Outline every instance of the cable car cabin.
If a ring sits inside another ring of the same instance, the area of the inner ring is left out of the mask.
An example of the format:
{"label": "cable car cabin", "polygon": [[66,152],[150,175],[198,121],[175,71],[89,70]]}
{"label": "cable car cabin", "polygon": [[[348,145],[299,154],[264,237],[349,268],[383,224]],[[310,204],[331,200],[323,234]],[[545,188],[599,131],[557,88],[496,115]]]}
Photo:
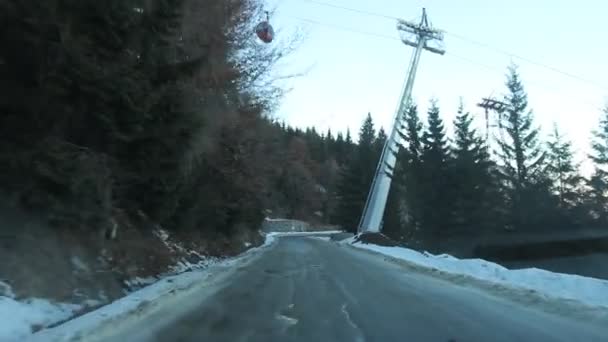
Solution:
{"label": "cable car cabin", "polygon": [[263,41],[265,43],[271,43],[274,38],[274,32],[273,28],[268,21],[263,21],[256,26],[256,33],[259,39]]}

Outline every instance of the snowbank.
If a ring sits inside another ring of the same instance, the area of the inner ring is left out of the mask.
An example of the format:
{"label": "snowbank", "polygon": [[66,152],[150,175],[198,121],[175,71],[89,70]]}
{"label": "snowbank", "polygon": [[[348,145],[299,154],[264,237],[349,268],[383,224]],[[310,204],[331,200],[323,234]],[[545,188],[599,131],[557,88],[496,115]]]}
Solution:
{"label": "snowbank", "polygon": [[[270,245],[274,240],[274,235],[267,236],[264,245],[252,249],[238,257],[225,259],[205,257],[193,251],[186,250],[183,246],[170,240],[167,232],[159,228],[155,233],[170,250],[179,252],[185,255],[197,256],[197,262],[190,262],[183,258],[170,268],[167,274],[156,277],[141,278],[137,277],[126,281],[124,285],[128,288],[136,291],[132,292],[126,296],[96,310],[70,320],[84,310],[88,306],[101,304],[87,301],[82,304],[55,303],[41,298],[31,298],[23,300],[16,300],[11,287],[7,284],[0,282],[0,341],[22,341],[29,337],[36,341],[44,341],[67,340],[71,336],[94,329],[109,319],[126,314],[160,298],[190,287],[206,278],[208,274],[205,270],[211,265],[230,266],[247,254]],[[32,334],[33,331],[55,325],[64,321],[68,321],[56,327]]]}
{"label": "snowbank", "polygon": [[[31,335],[30,330],[31,324],[37,324],[43,327],[56,322],[62,321],[73,316],[73,310],[80,307],[63,304],[49,304],[45,311],[41,310],[38,316],[31,315],[29,319],[12,315],[10,320],[3,315],[5,307],[4,303],[0,302],[0,326],[5,325],[21,327],[18,335],[15,331],[7,331],[4,336],[0,327],[0,341],[23,341],[26,337],[30,337],[29,341],[35,342],[58,341],[67,341],[78,336],[83,336],[113,322],[145,308],[149,305],[169,296],[181,293],[206,280],[212,273],[207,272],[208,266],[231,267],[253,253],[265,248],[274,242],[276,234],[268,234],[263,245],[250,249],[246,252],[236,257],[224,259],[202,259],[197,263],[189,263],[185,259],[173,268],[179,271],[186,270],[186,272],[175,275],[165,277],[128,295],[98,309],[68,321],[56,327],[44,330]],[[147,284],[153,279],[133,279],[132,283]],[[15,302],[28,308],[32,305],[27,303]],[[178,244],[171,248],[181,248]],[[165,232],[159,231],[160,236]],[[8,313],[10,308],[6,306]]]}
{"label": "snowbank", "polygon": [[70,304],[64,303],[53,303],[47,300],[36,298],[31,298],[21,301],[16,300],[12,289],[10,285],[0,281],[0,341],[20,341],[30,335],[33,329],[39,329],[49,325],[69,318],[77,311],[82,309],[83,305]]}
{"label": "snowbank", "polygon": [[440,255],[435,255],[428,253],[421,253],[410,249],[399,247],[386,247],[369,244],[351,243],[354,247],[373,251],[431,269],[437,270],[452,274],[463,275],[513,288],[532,290],[549,297],[573,300],[591,306],[608,308],[608,281],[574,275],[556,273],[534,268],[515,270],[510,270],[498,264],[479,259],[458,259],[452,256],[444,254]]}
{"label": "snowbank", "polygon": [[331,241],[331,237],[327,236],[309,236],[308,238],[319,240],[326,241]]}
{"label": "snowbank", "polygon": [[167,277],[160,280],[153,278],[134,278],[125,285],[131,286],[140,286],[149,285],[109,304],[99,309],[62,324],[60,329],[50,329],[56,332],[47,335],[44,330],[32,336],[32,332],[67,320],[77,315],[85,309],[87,304],[99,305],[86,300],[84,305],[52,302],[48,300],[39,298],[29,298],[21,301],[5,296],[0,296],[0,341],[24,341],[27,337],[38,336],[36,340],[41,341],[67,340],[71,334],[93,328],[105,319],[136,309],[141,305],[178,290],[188,287],[207,276],[202,272],[189,272]]}
{"label": "snowbank", "polygon": [[326,231],[304,232],[273,232],[266,234],[266,239],[271,239],[270,242],[274,241],[275,236],[276,237],[287,236],[312,236],[327,235],[331,235],[341,233],[343,233],[343,231],[336,230],[332,231]]}
{"label": "snowbank", "polygon": [[[263,249],[275,242],[277,237],[284,236],[321,236],[339,233],[341,231],[327,231],[323,232],[293,232],[271,233],[265,235],[265,241],[263,245],[251,249],[239,256],[227,259],[205,258],[199,255],[200,261],[191,263],[184,259],[180,260],[170,271],[174,275],[167,275],[156,278],[135,278],[125,283],[126,287],[139,289],[115,301],[96,310],[69,320],[83,310],[84,305],[60,303],[53,303],[44,299],[32,298],[22,301],[15,300],[9,285],[0,282],[0,337],[0,341],[22,341],[30,337],[32,341],[63,341],[96,329],[108,321],[124,316],[166,296],[185,290],[206,279],[210,273],[204,271],[210,266],[229,267],[253,252]],[[185,251],[182,246],[169,240],[166,232],[159,229],[156,233],[161,240],[172,250],[178,250],[187,254],[197,254],[193,251]],[[32,335],[32,330],[41,329],[68,320],[56,327],[40,331]]]}
{"label": "snowbank", "polygon": [[82,335],[95,329],[106,321],[112,320],[139,309],[160,298],[178,291],[186,289],[208,277],[207,272],[197,271],[193,271],[165,278],[130,294],[96,310],[80,316],[61,325],[55,328],[41,331],[31,336],[31,341],[67,341],[76,336]]}
{"label": "snowbank", "polygon": [[18,301],[12,298],[6,297],[0,297],[0,341],[21,341],[31,334],[32,328],[41,328],[50,324],[67,319],[73,315],[75,311],[81,309],[80,305],[60,303],[52,303],[46,300],[34,298],[23,301]]}

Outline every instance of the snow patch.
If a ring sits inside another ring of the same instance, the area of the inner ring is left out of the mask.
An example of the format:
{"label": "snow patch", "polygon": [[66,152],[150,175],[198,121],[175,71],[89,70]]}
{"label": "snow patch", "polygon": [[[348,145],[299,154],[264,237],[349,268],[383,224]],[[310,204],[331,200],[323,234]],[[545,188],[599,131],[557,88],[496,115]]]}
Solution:
{"label": "snow patch", "polygon": [[10,285],[1,281],[0,282],[0,297],[4,296],[5,297],[11,298],[15,298],[15,295]]}
{"label": "snow patch", "polygon": [[131,290],[140,288],[148,285],[153,283],[158,280],[157,279],[153,277],[137,277],[124,281],[124,285],[127,289]]}
{"label": "snow patch", "polygon": [[77,336],[81,336],[86,333],[92,331],[108,320],[133,311],[151,302],[171,293],[188,288],[192,285],[205,279],[208,275],[204,272],[190,272],[162,279],[149,286],[145,287],[96,310],[78,317],[54,328],[41,331],[31,336],[33,341],[67,341]]}
{"label": "snow patch", "polygon": [[348,245],[354,244],[357,237],[358,236],[354,235],[350,237],[342,240],[338,243],[341,244],[350,244]]}
{"label": "snow patch", "polygon": [[[155,233],[169,248],[183,251],[189,255],[196,256],[200,261],[192,263],[184,259],[180,260],[170,271],[181,274],[145,278],[137,277],[124,282],[128,287],[136,290],[117,300],[96,310],[70,320],[79,311],[86,306],[98,306],[101,302],[93,300],[85,300],[82,305],[58,303],[52,303],[39,299],[32,299],[25,301],[17,301],[10,298],[0,297],[0,341],[23,341],[29,337],[31,341],[67,341],[73,338],[86,336],[106,326],[115,320],[127,317],[152,303],[176,293],[181,293],[189,288],[206,280],[212,274],[206,271],[208,266],[215,265],[222,267],[231,267],[239,263],[245,256],[270,246],[281,236],[294,236],[327,235],[338,233],[341,231],[269,233],[265,235],[265,243],[261,246],[252,248],[238,257],[226,259],[204,257],[195,251],[187,251],[182,246],[171,241],[167,232],[159,228]],[[12,294],[9,286],[1,282],[0,289],[7,288],[4,292]],[[53,328],[44,328],[62,321],[67,321]],[[38,329],[44,329],[32,335],[32,326]],[[100,293],[100,298],[106,297],[104,293]]]}
{"label": "snow patch", "polygon": [[161,228],[157,228],[159,229],[155,229],[153,233],[161,240],[170,251],[175,252],[184,252],[186,251],[184,247],[177,243],[173,242],[169,239],[169,233],[163,229]]}
{"label": "snow patch", "polygon": [[177,274],[194,270],[195,269],[200,269],[205,268],[222,260],[221,258],[205,256],[194,250],[189,250],[178,243],[170,240],[170,234],[162,228],[157,228],[154,233],[165,245],[171,252],[177,253],[188,256],[192,259],[197,260],[196,262],[192,262],[186,258],[180,258],[175,265],[171,266],[168,272],[160,277]]}
{"label": "snow patch", "polygon": [[[148,285],[96,310],[75,318],[55,327],[40,331],[30,336],[29,330],[14,340],[21,340],[25,337],[30,337],[29,341],[35,342],[58,341],[69,341],[75,338],[86,340],[87,335],[93,334],[97,337],[96,333],[105,327],[115,324],[116,320],[127,319],[152,304],[176,294],[183,293],[190,288],[207,280],[215,272],[207,270],[207,266],[213,265],[222,268],[234,266],[243,261],[247,256],[268,246],[274,242],[275,236],[266,236],[265,242],[262,246],[251,248],[246,252],[236,257],[226,259],[212,258],[204,258],[199,262],[194,264],[183,260],[175,266],[176,271],[188,268],[189,272],[164,277],[160,280],[153,278],[134,278],[128,282],[133,286],[137,286],[153,282],[152,284]],[[22,323],[23,319],[17,318],[18,322],[12,323],[3,316],[4,305],[0,302],[0,327],[4,324],[11,326]],[[70,318],[74,314],[70,312],[63,316],[58,316],[48,323],[43,323],[41,327]],[[169,235],[160,230],[159,237],[168,243],[172,243],[168,239]],[[6,341],[1,334],[0,341]]]}
{"label": "snow patch", "polygon": [[[159,228],[154,231],[155,235],[166,245],[169,250],[189,257],[182,258],[165,273],[154,277],[137,277],[124,281],[125,292],[126,296],[105,307],[99,312],[95,311],[82,320],[76,318],[80,323],[75,327],[84,329],[88,326],[92,326],[106,317],[132,309],[147,301],[151,301],[176,289],[182,288],[202,279],[202,275],[189,271],[204,269],[219,262],[221,258],[206,257],[195,251],[187,250],[181,245],[170,240],[168,232]],[[69,319],[89,308],[96,307],[108,302],[108,298],[103,291],[99,293],[99,299],[87,298],[80,289],[75,289],[73,295],[82,299],[79,304],[56,303],[38,298],[32,298],[17,301],[10,285],[0,281],[0,341],[22,341],[34,331],[46,328]],[[74,273],[89,272],[89,268],[79,257],[73,256],[70,260]],[[103,250],[99,260],[107,260],[107,251]],[[62,339],[58,337],[47,340]]]}
{"label": "snow patch", "polygon": [[308,238],[320,240],[325,241],[330,241],[331,239],[330,237],[326,236],[309,236]]}
{"label": "snow patch", "polygon": [[287,236],[305,236],[326,235],[331,235],[341,233],[343,233],[343,231],[335,230],[333,231],[319,231],[313,232],[315,231],[307,232],[273,232],[266,234],[266,238],[272,237],[272,238],[276,237]]}
{"label": "snow patch", "polygon": [[291,219],[281,218],[275,218],[265,217],[265,221],[274,222],[279,222],[292,221]]}
{"label": "snow patch", "polygon": [[80,305],[60,303],[53,303],[43,299],[35,298],[31,298],[24,301],[18,301],[12,298],[4,297],[0,297],[0,341],[21,341],[31,334],[33,330],[39,329],[54,323],[60,322],[72,316],[74,312],[80,309]]}
{"label": "snow patch", "polygon": [[447,254],[435,255],[426,252],[422,253],[402,247],[387,247],[375,245],[350,242],[354,247],[373,251],[431,269],[437,270],[452,274],[469,276],[478,279],[513,288],[532,290],[549,297],[573,300],[594,307],[598,306],[608,308],[608,281],[575,275],[556,273],[544,270],[533,268],[517,270],[510,270],[495,263],[480,259],[459,259]]}
{"label": "snow patch", "polygon": [[81,259],[76,256],[72,256],[70,260],[75,272],[76,273],[80,272],[84,273],[88,273],[89,272],[89,268],[88,267]]}

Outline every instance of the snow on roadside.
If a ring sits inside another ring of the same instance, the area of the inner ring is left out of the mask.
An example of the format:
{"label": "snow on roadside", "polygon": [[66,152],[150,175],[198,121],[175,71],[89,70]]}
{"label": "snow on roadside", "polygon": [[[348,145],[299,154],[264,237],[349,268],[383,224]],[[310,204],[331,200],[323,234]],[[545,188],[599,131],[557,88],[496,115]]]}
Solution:
{"label": "snow on roadside", "polygon": [[40,328],[56,322],[64,320],[74,315],[74,312],[81,309],[81,305],[61,303],[53,303],[47,300],[36,298],[30,298],[23,301],[17,301],[14,297],[11,287],[7,284],[0,282],[3,289],[0,299],[0,341],[20,341],[30,335],[33,328]]}
{"label": "snow on roadside", "polygon": [[519,288],[536,291],[549,297],[573,300],[589,306],[608,308],[608,281],[575,275],[556,273],[544,270],[533,268],[517,270],[510,270],[500,265],[481,259],[458,259],[447,254],[435,255],[426,252],[422,253],[402,247],[387,247],[370,244],[357,243],[351,243],[354,247],[373,251],[431,269],[437,270],[452,274],[463,275],[513,288]]}
{"label": "snow on roadside", "polygon": [[[233,258],[224,259],[203,257],[194,251],[185,250],[181,245],[171,241],[167,232],[160,229],[155,234],[172,250],[198,256],[201,260],[193,264],[184,258],[170,269],[168,273],[158,277],[134,278],[125,283],[126,287],[138,289],[107,305],[78,317],[68,320],[84,308],[83,305],[60,303],[55,303],[39,298],[32,298],[21,301],[13,299],[12,290],[8,284],[0,282],[0,330],[0,341],[25,341],[28,337],[35,341],[64,341],[80,334],[92,331],[111,318],[127,314],[147,304],[177,291],[185,290],[194,284],[199,283],[208,277],[208,273],[203,271],[208,267],[214,264],[221,266],[232,266],[247,254],[265,248],[275,242],[277,237],[284,236],[296,236],[329,235],[341,232],[339,231],[270,233],[265,235],[265,243],[258,247],[251,248],[246,252]],[[66,322],[55,327],[32,334],[32,328],[44,328],[66,320]]]}
{"label": "snow on roadside", "polygon": [[330,241],[331,239],[331,237],[327,236],[309,236],[308,238],[319,240],[326,241]]}
{"label": "snow on roadside", "polygon": [[[267,235],[264,244],[258,247],[251,248],[243,254],[232,258],[210,260],[205,259],[194,265],[184,260],[182,266],[174,269],[184,269],[191,271],[165,277],[152,283],[100,308],[70,320],[56,327],[40,331],[32,335],[30,331],[31,323],[46,326],[70,318],[73,314],[67,311],[65,316],[57,315],[49,315],[28,320],[19,318],[18,322],[12,317],[10,321],[2,315],[3,305],[0,301],[0,328],[3,324],[10,325],[24,325],[19,335],[8,331],[11,335],[2,335],[0,330],[0,341],[22,341],[29,336],[31,342],[66,341],[78,336],[83,336],[99,327],[114,318],[125,316],[152,302],[156,301],[171,294],[185,290],[207,279],[210,274],[206,272],[207,267],[192,267],[200,266],[206,261],[206,266],[216,265],[229,267],[235,264],[251,253],[267,247],[275,241],[275,235]],[[153,279],[133,279],[133,283],[144,284],[149,283]],[[52,308],[62,308],[62,305],[50,304]],[[173,246],[174,249],[182,246]],[[166,236],[164,241],[168,241]],[[161,236],[165,234],[160,232]]]}
{"label": "snow on roadside", "polygon": [[[22,341],[31,336],[48,336],[43,338],[37,337],[39,341],[62,339],[72,332],[93,328],[105,319],[133,310],[144,303],[155,300],[177,290],[186,288],[206,277],[205,272],[197,272],[214,264],[231,265],[239,257],[224,259],[203,256],[196,252],[185,249],[181,244],[171,241],[167,232],[158,228],[154,233],[166,245],[169,250],[185,255],[196,257],[196,263],[182,258],[164,274],[154,277],[138,277],[125,281],[125,287],[131,290],[126,296],[98,309],[68,321],[86,308],[99,305],[91,300],[86,300],[81,304],[56,303],[42,298],[30,298],[22,300],[16,300],[11,287],[7,284],[0,281],[0,341]],[[41,331],[32,335],[32,330],[43,329],[63,321],[67,321],[57,327]],[[263,246],[270,244],[274,238],[270,236]],[[55,335],[46,335],[48,331],[55,331]],[[261,247],[249,249],[253,251]]]}
{"label": "snow on roadside", "polygon": [[117,300],[107,305],[78,317],[54,328],[41,331],[31,336],[31,341],[66,341],[71,339],[72,337],[81,335],[91,331],[108,320],[136,310],[142,306],[174,292],[185,289],[205,279],[208,275],[206,272],[188,272],[174,276],[167,277]]}
{"label": "snow on roadside", "polygon": [[15,298],[15,295],[10,285],[1,281],[0,282],[0,297],[4,297]]}
{"label": "snow on roadside", "polygon": [[339,244],[354,244],[358,236],[354,235],[350,237],[339,241]]}
{"label": "snow on roadside", "polygon": [[341,233],[343,233],[343,231],[335,230],[333,231],[322,231],[300,232],[275,232],[267,233],[266,236],[267,240],[269,238],[274,239],[275,237],[288,236],[310,236],[327,235],[331,235]]}

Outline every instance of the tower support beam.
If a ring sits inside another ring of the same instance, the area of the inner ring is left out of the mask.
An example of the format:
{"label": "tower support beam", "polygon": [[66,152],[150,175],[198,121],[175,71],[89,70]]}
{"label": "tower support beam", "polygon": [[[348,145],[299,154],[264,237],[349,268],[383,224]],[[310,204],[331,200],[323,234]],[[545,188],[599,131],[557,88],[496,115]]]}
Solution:
{"label": "tower support beam", "polygon": [[358,227],[358,232],[380,232],[390,187],[399,149],[403,142],[401,137],[404,135],[400,131],[404,125],[405,113],[411,105],[411,95],[418,66],[423,49],[424,50],[443,55],[446,51],[439,47],[432,46],[432,43],[443,43],[443,33],[431,27],[428,21],[425,9],[424,8],[420,23],[414,23],[402,20],[398,21],[397,28],[402,34],[402,42],[407,45],[415,47],[410,63],[408,73],[395,114],[393,126],[383,148],[382,152]]}

